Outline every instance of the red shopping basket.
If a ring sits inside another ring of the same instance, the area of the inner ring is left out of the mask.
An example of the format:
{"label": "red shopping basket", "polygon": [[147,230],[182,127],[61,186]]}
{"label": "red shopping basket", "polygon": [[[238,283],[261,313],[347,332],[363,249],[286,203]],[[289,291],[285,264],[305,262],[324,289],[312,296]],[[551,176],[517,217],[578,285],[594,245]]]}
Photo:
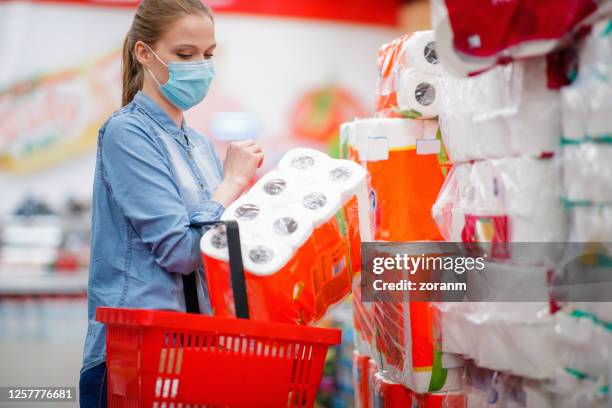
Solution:
{"label": "red shopping basket", "polygon": [[[248,320],[248,310],[237,224],[233,221],[225,221],[234,295],[238,318],[221,318],[188,313],[134,309],[101,307],[97,309],[96,319],[107,326],[108,403],[110,407],[181,408],[244,407],[313,407],[321,377],[328,346],[340,344],[340,330],[301,326]],[[186,290],[187,304],[193,303],[195,290]]]}

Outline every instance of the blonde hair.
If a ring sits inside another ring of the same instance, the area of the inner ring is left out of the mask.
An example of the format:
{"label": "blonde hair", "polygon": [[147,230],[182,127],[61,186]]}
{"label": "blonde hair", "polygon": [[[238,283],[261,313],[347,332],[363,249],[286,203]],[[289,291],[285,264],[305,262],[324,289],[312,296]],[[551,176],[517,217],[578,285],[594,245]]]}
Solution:
{"label": "blonde hair", "polygon": [[122,100],[122,107],[131,102],[135,95],[143,87],[143,70],[134,53],[134,48],[137,41],[141,41],[152,46],[156,43],[163,34],[165,28],[180,18],[188,15],[197,14],[206,15],[213,19],[211,9],[200,0],[143,0],[137,9],[131,26],[124,41],[122,60],[122,79],[123,83]]}

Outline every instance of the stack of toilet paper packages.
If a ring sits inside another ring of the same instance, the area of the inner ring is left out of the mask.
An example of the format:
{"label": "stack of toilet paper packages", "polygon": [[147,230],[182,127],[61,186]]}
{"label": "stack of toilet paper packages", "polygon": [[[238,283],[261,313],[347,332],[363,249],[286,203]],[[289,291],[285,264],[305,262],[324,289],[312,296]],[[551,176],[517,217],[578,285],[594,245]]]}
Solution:
{"label": "stack of toilet paper packages", "polygon": [[544,2],[527,2],[486,0],[475,3],[469,0],[432,0],[432,24],[435,30],[438,54],[445,69],[457,76],[465,77],[478,74],[499,64],[504,65],[509,61],[546,55],[568,41],[567,38],[602,16],[609,15],[612,8],[612,0],[559,0],[552,3]]}
{"label": "stack of toilet paper packages", "polygon": [[405,35],[383,46],[378,53],[378,85],[376,101],[376,108],[377,116],[388,117],[405,117],[423,119],[434,118],[438,115],[439,103],[438,81],[441,73],[433,31],[421,31]]}
{"label": "stack of toilet paper packages", "polygon": [[431,214],[431,208],[443,184],[448,165],[438,130],[437,120],[415,120],[395,118],[373,118],[344,123],[341,128],[341,156],[361,164],[368,172],[371,202],[373,209],[376,240],[395,241],[440,240],[441,236]]}
{"label": "stack of toilet paper packages", "polygon": [[361,297],[361,288],[358,282],[353,287],[352,299],[353,305],[353,315],[355,343],[355,349],[361,354],[372,358],[377,355],[375,341],[376,337],[374,321],[374,311],[373,302],[362,302]]}
{"label": "stack of toilet paper packages", "polygon": [[[561,176],[559,162],[553,158],[542,159],[525,156],[492,159],[454,165],[432,209],[434,217],[442,234],[447,241],[474,243],[485,242],[490,244],[491,248],[489,261],[496,261],[538,265],[557,254],[541,253],[542,246],[510,246],[512,242],[533,242],[540,243],[565,241],[567,224],[565,211],[560,199],[561,187]],[[518,256],[513,256],[513,251],[518,251]],[[555,246],[550,246],[551,251],[555,250]]]}
{"label": "stack of toilet paper packages", "polygon": [[589,141],[608,140],[612,139],[612,119],[610,115],[612,108],[612,29],[612,20],[608,19],[595,24],[579,51],[579,72],[573,83],[561,90],[562,100],[563,130],[564,141]]}
{"label": "stack of toilet paper packages", "polygon": [[596,23],[582,45],[579,55],[579,71],[574,83],[562,89],[563,138],[562,150],[564,199],[568,205],[570,213],[570,242],[598,242],[603,243],[612,241],[612,162],[612,90],[612,19]]}
{"label": "stack of toilet paper packages", "polygon": [[497,67],[478,76],[467,78],[459,78],[448,75],[441,76],[439,81],[440,95],[440,109],[439,120],[441,132],[449,158],[453,163],[492,158],[499,158],[520,155],[528,155],[534,157],[547,156],[558,150],[561,135],[560,114],[560,96],[558,91],[547,89],[547,61],[543,57]]}
{"label": "stack of toilet paper packages", "polygon": [[610,318],[612,310],[609,303],[598,303],[594,302],[582,303],[577,302],[569,305],[555,315],[557,322],[556,330],[557,336],[557,343],[555,348],[559,356],[560,366],[551,385],[555,398],[554,407],[572,408],[589,407],[609,407],[611,402],[609,386],[612,375],[612,320],[605,321],[601,316]]}
{"label": "stack of toilet paper packages", "polygon": [[[369,204],[365,169],[351,161],[332,159],[323,153],[312,149],[297,148],[285,154],[276,169],[263,176],[247,193],[230,205],[222,215],[222,220],[236,220],[239,224],[246,283],[251,319],[308,324],[320,319],[329,307],[344,299],[351,291],[354,274],[359,273],[361,262],[360,241],[371,241],[373,232],[369,212]],[[224,228],[220,226],[207,231],[202,238],[201,247],[212,307],[217,316],[234,316],[234,309],[227,244]]]}
{"label": "stack of toilet paper packages", "polygon": [[462,389],[462,373],[463,359],[456,359],[449,362],[443,361],[443,355],[436,347],[434,340],[434,310],[429,302],[374,302],[374,312],[377,354],[375,358],[379,365],[380,370],[388,380],[401,384],[417,393],[424,393],[454,391]]}
{"label": "stack of toilet paper packages", "polygon": [[475,302],[453,303],[444,302],[434,304],[439,311],[436,316],[442,351],[460,355],[475,362],[478,366],[511,374],[522,377],[541,380],[554,378],[556,371],[560,365],[559,357],[556,352],[555,314],[550,314],[548,302]]}
{"label": "stack of toilet paper packages", "polygon": [[499,408],[556,408],[552,393],[548,390],[545,382],[518,377],[497,371],[485,369],[477,366],[471,362],[466,365],[465,373],[466,381],[465,395],[466,395],[466,408],[494,407]]}

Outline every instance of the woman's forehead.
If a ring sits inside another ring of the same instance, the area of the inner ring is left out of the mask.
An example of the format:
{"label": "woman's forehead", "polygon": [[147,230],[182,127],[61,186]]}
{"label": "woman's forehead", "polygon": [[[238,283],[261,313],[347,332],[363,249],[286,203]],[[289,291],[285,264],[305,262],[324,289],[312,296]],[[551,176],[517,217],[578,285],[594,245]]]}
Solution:
{"label": "woman's forehead", "polygon": [[207,49],[215,45],[214,24],[209,16],[204,14],[191,14],[179,19],[169,26],[161,39],[167,46],[178,46],[176,45],[193,46],[202,49]]}

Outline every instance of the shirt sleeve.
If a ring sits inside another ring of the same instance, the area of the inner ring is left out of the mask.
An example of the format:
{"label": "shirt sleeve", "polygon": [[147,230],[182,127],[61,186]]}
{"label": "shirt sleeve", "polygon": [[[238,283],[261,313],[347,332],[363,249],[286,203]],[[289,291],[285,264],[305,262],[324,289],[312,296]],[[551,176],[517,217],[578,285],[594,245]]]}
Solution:
{"label": "shirt sleeve", "polygon": [[105,172],[105,177],[113,197],[144,243],[148,245],[152,254],[159,265],[168,271],[187,274],[197,269],[201,262],[200,258],[199,243],[201,236],[200,230],[191,226],[192,222],[218,220],[223,210],[221,204],[211,201],[202,201],[200,211],[194,214],[195,221],[190,219],[164,154],[148,127],[133,115],[125,114],[111,119],[105,129],[101,144],[101,154]]}

